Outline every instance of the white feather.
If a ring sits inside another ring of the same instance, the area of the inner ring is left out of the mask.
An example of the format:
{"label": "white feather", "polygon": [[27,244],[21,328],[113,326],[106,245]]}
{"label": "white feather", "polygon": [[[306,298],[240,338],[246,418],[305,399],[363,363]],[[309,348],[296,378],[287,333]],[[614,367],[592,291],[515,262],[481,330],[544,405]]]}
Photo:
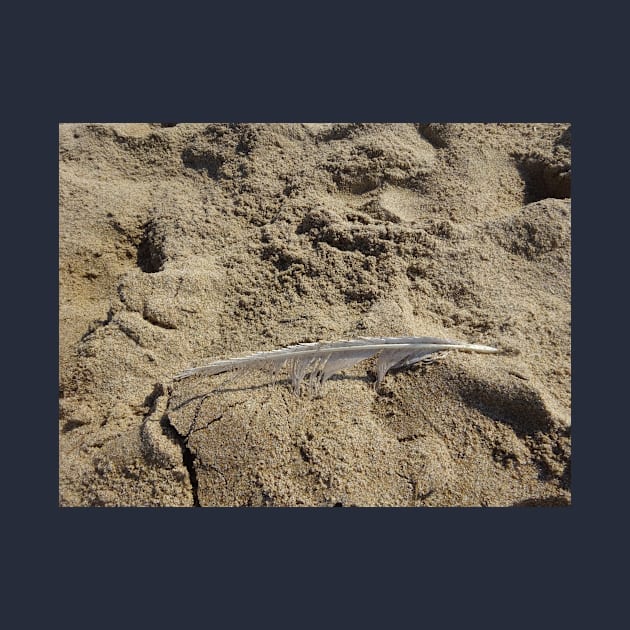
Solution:
{"label": "white feather", "polygon": [[356,339],[328,342],[304,343],[270,351],[262,351],[240,357],[218,360],[205,365],[188,369],[174,377],[176,381],[196,375],[213,375],[229,371],[257,369],[269,370],[276,373],[286,366],[295,394],[299,394],[301,383],[308,373],[311,388],[317,389],[336,372],[350,367],[363,360],[379,355],[377,363],[377,380],[379,384],[391,369],[411,366],[416,363],[434,358],[437,354],[455,350],[460,351],[484,353],[497,353],[497,349],[489,346],[433,337],[361,337]]}

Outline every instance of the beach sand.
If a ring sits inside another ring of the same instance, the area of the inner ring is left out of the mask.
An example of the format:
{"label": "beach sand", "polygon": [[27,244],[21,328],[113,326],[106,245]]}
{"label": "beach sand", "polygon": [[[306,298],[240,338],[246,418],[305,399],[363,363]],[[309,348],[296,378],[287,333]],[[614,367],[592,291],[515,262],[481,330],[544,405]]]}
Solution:
{"label": "beach sand", "polygon": [[[571,503],[571,129],[569,124],[61,124],[59,130],[59,505],[66,506],[565,506]],[[380,386],[374,387],[373,361],[362,362],[328,381],[318,395],[295,395],[283,376],[255,372],[227,382],[225,375],[172,380],[181,370],[216,359],[298,343],[368,336],[439,336],[498,347],[499,355],[451,353],[438,362],[388,374]]]}

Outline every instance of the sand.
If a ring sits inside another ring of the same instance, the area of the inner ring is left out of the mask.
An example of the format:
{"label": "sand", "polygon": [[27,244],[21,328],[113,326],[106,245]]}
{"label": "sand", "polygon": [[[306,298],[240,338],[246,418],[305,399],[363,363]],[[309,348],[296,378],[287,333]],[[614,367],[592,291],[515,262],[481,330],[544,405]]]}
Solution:
{"label": "sand", "polygon": [[[61,124],[59,131],[59,502],[60,506],[562,506],[570,505],[571,455],[571,128],[564,124],[165,124]],[[257,372],[229,382],[219,375],[172,381],[176,373],[209,360],[299,343],[358,336],[431,335],[496,346],[498,355],[451,353],[436,363],[391,373],[375,388],[372,362],[361,363],[327,382],[319,394],[295,396],[283,377]]]}

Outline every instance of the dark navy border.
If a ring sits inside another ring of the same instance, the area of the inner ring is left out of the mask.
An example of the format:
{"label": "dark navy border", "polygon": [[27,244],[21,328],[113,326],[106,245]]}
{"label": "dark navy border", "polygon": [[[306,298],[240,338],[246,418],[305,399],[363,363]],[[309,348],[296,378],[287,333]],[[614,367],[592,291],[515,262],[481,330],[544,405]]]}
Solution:
{"label": "dark navy border", "polygon": [[[585,562],[595,562],[596,575],[607,575],[600,562],[611,550],[602,526],[616,527],[602,515],[618,500],[614,484],[615,443],[610,445],[612,402],[600,392],[604,375],[588,373],[588,334],[606,332],[598,323],[610,282],[596,268],[604,229],[616,224],[621,209],[602,182],[623,178],[619,161],[603,159],[602,135],[615,133],[625,123],[612,121],[614,94],[603,102],[611,61],[597,56],[596,33],[585,20],[547,4],[539,10],[529,4],[514,10],[448,9],[441,15],[386,5],[345,10],[340,4],[300,11],[290,4],[280,12],[263,3],[255,9],[241,7],[231,15],[217,7],[155,6],[135,15],[130,6],[64,14],[57,6],[5,22],[16,31],[5,94],[11,110],[4,121],[10,143],[5,245],[9,257],[5,311],[10,321],[4,338],[12,361],[4,444],[10,464],[3,518],[13,526],[5,544],[11,557],[12,591],[24,620],[43,614],[78,623],[127,625],[156,619],[164,624],[219,621],[272,621],[287,616],[292,625],[372,621],[372,625],[440,622],[440,627],[477,621],[499,625],[566,625],[580,591]],[[85,121],[571,121],[574,125],[573,286],[574,428],[573,505],[567,508],[410,510],[406,509],[289,510],[59,509],[58,504],[57,418],[58,294],[57,259],[58,123]],[[625,314],[614,319],[620,336],[625,335]],[[615,417],[620,444],[627,419]],[[584,38],[572,40],[577,27]]]}

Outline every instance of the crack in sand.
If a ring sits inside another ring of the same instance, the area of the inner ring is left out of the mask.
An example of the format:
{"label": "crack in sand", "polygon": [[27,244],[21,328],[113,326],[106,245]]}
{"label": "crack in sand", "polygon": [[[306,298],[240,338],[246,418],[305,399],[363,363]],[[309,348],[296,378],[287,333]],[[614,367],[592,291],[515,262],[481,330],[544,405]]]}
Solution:
{"label": "crack in sand", "polygon": [[170,431],[178,445],[181,451],[182,457],[182,462],[188,473],[191,489],[193,504],[194,507],[200,507],[198,491],[198,479],[195,466],[196,457],[192,452],[188,445],[188,441],[191,431],[189,431],[186,435],[182,435],[177,428],[171,421],[168,412],[171,401],[171,391],[168,387],[168,398],[166,406],[166,411],[163,417],[165,425]]}

